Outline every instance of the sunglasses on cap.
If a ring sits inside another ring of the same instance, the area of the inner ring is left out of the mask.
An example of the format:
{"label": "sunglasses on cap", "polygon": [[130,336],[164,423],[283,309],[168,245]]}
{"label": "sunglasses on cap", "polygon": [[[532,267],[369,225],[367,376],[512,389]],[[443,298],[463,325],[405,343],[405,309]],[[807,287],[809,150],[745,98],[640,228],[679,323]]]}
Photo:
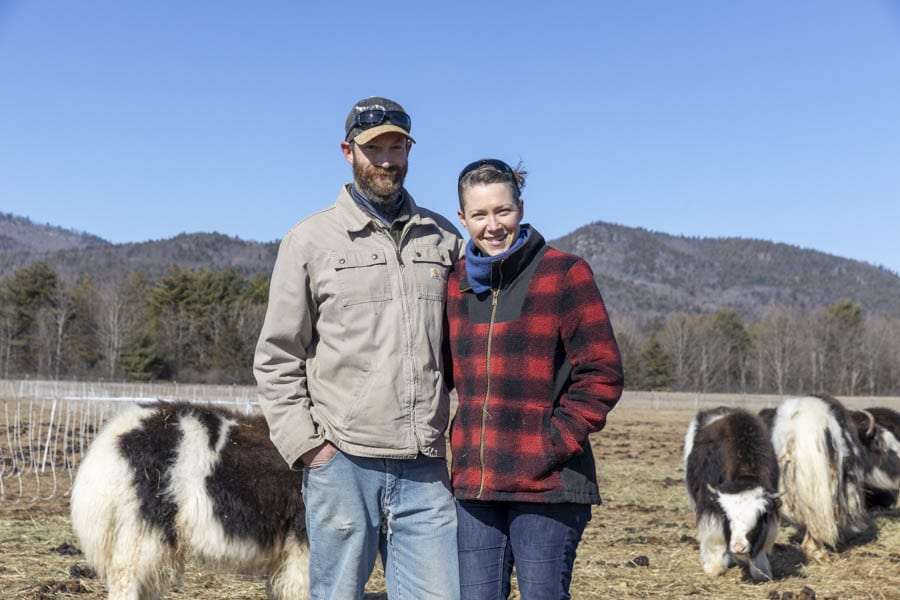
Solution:
{"label": "sunglasses on cap", "polygon": [[409,115],[404,112],[400,111],[377,109],[370,109],[359,112],[354,115],[351,130],[357,127],[364,130],[383,124],[386,121],[403,129],[408,132],[411,128],[411,120]]}
{"label": "sunglasses on cap", "polygon": [[464,167],[459,176],[457,184],[461,183],[463,178],[469,173],[486,166],[491,167],[502,173],[509,175],[515,189],[517,199],[520,191],[516,174],[512,167],[503,161],[498,159],[480,159],[473,162]]}

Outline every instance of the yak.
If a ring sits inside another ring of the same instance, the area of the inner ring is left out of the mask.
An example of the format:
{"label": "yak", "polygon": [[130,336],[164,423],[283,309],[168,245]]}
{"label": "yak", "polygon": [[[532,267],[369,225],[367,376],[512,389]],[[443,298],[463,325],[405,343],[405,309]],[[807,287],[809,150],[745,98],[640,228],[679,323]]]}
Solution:
{"label": "yak", "polygon": [[758,417],[744,410],[721,407],[706,411],[700,411],[692,420],[685,438],[684,457],[688,498],[696,514],[702,566],[706,574],[720,575],[734,562],[746,565],[753,580],[772,580],[772,573],[768,558],[778,532],[778,489],[779,471],[773,448],[764,424]]}
{"label": "yak", "polygon": [[826,556],[826,549],[836,549],[847,534],[862,531],[867,526],[863,500],[864,458],[856,429],[847,411],[839,401],[829,395],[785,399],[776,409],[771,426],[771,437],[780,468],[779,491],[782,495],[782,516],[797,526],[803,534],[802,549],[818,561]]}
{"label": "yak", "polygon": [[84,457],[74,481],[71,500],[72,525],[88,562],[105,578],[111,600],[155,600],[179,583],[188,554],[211,566],[242,573],[267,576],[269,595],[279,600],[306,600],[308,596],[308,551],[301,488],[301,473],[290,469],[269,440],[268,426],[262,417],[247,417],[219,409],[182,403],[161,403],[127,408],[104,426]]}

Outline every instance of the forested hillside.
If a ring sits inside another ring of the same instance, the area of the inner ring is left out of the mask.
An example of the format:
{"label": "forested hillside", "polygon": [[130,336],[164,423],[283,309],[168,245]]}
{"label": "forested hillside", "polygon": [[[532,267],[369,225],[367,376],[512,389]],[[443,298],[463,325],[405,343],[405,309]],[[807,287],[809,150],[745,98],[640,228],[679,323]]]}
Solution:
{"label": "forested hillside", "polygon": [[865,263],[781,243],[739,238],[689,238],[599,222],[595,222],[554,241],[559,248],[582,256],[590,262],[611,309],[641,318],[663,317],[674,311],[698,313],[730,308],[745,317],[758,317],[773,304],[809,309],[827,305],[844,298],[852,298],[870,313],[900,317],[900,277],[889,270]]}
{"label": "forested hillside", "polygon": [[[611,311],[644,321],[661,318],[675,311],[702,313],[729,307],[745,318],[758,318],[773,304],[809,309],[825,306],[850,297],[871,314],[900,317],[900,276],[884,268],[791,245],[760,240],[732,238],[689,238],[596,221],[550,243],[586,258],[591,264]],[[16,269],[38,262],[45,262],[66,282],[88,275],[96,282],[112,283],[136,271],[153,281],[164,275],[170,267],[221,269],[230,268],[243,275],[270,274],[278,244],[249,241],[216,233],[183,234],[168,239],[113,245],[97,237],[48,226],[37,226],[24,219],[7,215],[0,219],[0,278],[11,275]],[[9,234],[17,227],[16,238]]]}
{"label": "forested hillside", "polygon": [[247,241],[217,233],[180,234],[170,239],[111,245],[100,245],[67,250],[43,251],[0,251],[0,277],[9,275],[19,268],[38,262],[43,262],[49,265],[63,278],[71,281],[87,275],[96,281],[115,282],[133,272],[139,272],[153,281],[164,275],[170,267],[222,269],[230,268],[244,275],[267,274],[271,271],[277,250],[277,244]]}
{"label": "forested hillside", "polygon": [[[627,385],[633,389],[655,389],[794,393],[820,390],[838,394],[900,394],[900,277],[886,269],[806,249],[759,240],[686,238],[597,222],[551,243],[585,257],[591,264],[607,302],[625,362]],[[12,251],[0,248],[0,377],[61,377],[218,382],[251,382],[252,352],[265,310],[268,279],[278,246],[214,234],[183,234],[167,240],[111,245],[93,236],[60,230],[58,238],[85,244],[68,250],[21,251],[22,242],[10,242]],[[7,218],[5,222],[35,227],[39,234],[58,230]],[[49,245],[63,243],[51,235]]]}

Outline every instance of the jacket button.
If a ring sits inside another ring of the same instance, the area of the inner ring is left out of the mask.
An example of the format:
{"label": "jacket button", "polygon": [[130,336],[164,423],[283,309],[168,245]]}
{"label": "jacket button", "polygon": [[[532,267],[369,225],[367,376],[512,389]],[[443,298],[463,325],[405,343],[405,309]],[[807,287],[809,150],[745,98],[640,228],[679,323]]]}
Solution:
{"label": "jacket button", "polygon": [[339,260],[339,264],[345,264],[346,262],[346,260],[342,258]]}
{"label": "jacket button", "polygon": [[416,252],[415,255],[417,257],[421,257],[421,253],[420,252]]}
{"label": "jacket button", "polygon": [[373,254],[372,257],[373,260],[377,260],[378,259],[378,255],[377,254]]}

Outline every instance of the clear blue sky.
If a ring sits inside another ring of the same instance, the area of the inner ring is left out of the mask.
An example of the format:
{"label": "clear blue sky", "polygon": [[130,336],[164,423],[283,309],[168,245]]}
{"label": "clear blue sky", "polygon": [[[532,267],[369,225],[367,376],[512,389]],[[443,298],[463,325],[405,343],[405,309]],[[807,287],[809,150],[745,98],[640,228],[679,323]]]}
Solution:
{"label": "clear blue sky", "polygon": [[526,190],[526,218],[551,238],[597,219],[692,236],[741,236],[781,241],[900,269],[900,2],[875,0],[580,2],[318,2],[144,1],[38,2],[0,0],[0,210],[94,233],[115,242],[168,237],[186,231],[217,231],[255,240],[276,240],[299,218],[331,202],[350,173],[339,152],[344,117],[356,98],[382,94],[402,102],[411,114],[416,139],[407,186],[419,202],[451,216],[456,211],[455,179],[463,164],[486,155],[524,163],[531,173]]}

